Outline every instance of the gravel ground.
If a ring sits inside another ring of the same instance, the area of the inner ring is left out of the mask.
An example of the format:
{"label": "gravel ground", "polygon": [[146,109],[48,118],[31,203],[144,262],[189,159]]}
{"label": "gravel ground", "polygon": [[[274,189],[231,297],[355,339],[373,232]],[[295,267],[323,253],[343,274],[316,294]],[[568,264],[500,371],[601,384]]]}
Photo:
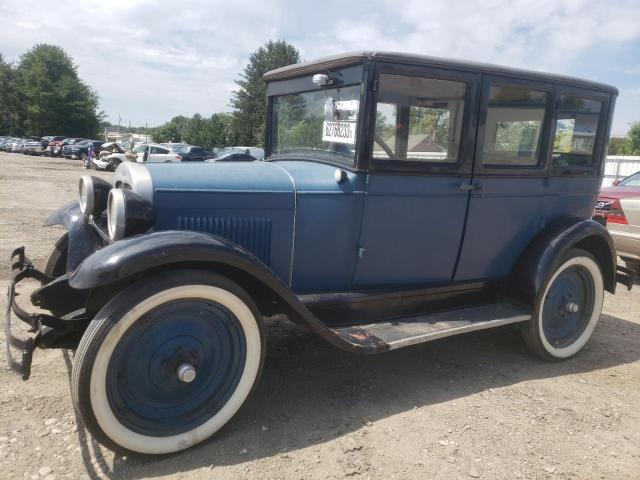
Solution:
{"label": "gravel ground", "polygon": [[[0,377],[0,479],[122,478],[221,479],[250,478],[287,479],[363,478],[524,479],[639,479],[640,472],[640,287],[631,292],[620,290],[616,296],[606,294],[604,312],[591,341],[577,357],[561,363],[544,363],[528,355],[514,327],[464,335],[375,356],[357,356],[334,349],[320,339],[285,322],[271,321],[265,369],[258,390],[236,418],[213,439],[188,451],[164,457],[122,457],[98,446],[76,421],[68,387],[72,354],[60,351],[36,351],[31,380],[23,382],[1,362]],[[48,213],[77,196],[77,179],[84,172],[79,161],[47,159],[0,153],[0,283],[7,281],[8,255],[15,246],[26,245],[29,256],[41,267],[62,229],[39,226]],[[110,173],[93,173],[108,180]],[[0,307],[7,308],[3,294]],[[22,288],[23,299],[30,288]]]}

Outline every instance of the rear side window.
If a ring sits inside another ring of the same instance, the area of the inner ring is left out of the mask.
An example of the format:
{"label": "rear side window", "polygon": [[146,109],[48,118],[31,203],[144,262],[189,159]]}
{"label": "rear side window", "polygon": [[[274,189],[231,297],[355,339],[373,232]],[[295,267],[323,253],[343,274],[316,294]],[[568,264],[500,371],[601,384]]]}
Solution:
{"label": "rear side window", "polygon": [[508,166],[534,166],[539,163],[542,132],[545,118],[547,114],[550,96],[548,92],[513,86],[490,86],[489,95],[485,120],[485,132],[483,152],[483,164],[487,165]]}
{"label": "rear side window", "polygon": [[592,167],[594,163],[594,148],[602,105],[601,101],[568,95],[561,95],[558,101],[556,130],[553,142],[553,167]]}
{"label": "rear side window", "polygon": [[459,155],[462,125],[466,92],[466,86],[464,82],[385,74],[381,74],[379,81],[379,91],[377,105],[373,156],[377,159],[456,163]]}

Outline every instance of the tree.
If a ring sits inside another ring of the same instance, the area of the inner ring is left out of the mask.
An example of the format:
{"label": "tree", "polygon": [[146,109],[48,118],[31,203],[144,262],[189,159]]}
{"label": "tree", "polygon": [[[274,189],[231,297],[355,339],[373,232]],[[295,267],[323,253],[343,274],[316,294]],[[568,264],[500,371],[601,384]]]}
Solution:
{"label": "tree", "polygon": [[16,127],[15,104],[15,93],[13,79],[14,73],[11,65],[5,62],[1,53],[0,56],[0,134],[14,133]]}
{"label": "tree", "polygon": [[151,135],[153,141],[158,143],[175,142],[181,142],[182,140],[181,134],[179,128],[176,124],[171,122],[166,123],[153,129]]}
{"label": "tree", "polygon": [[630,141],[629,137],[611,137],[608,144],[608,149],[607,151],[608,155],[631,155],[631,150]]}
{"label": "tree", "polygon": [[79,79],[76,66],[68,55],[59,47],[40,43],[22,56],[15,72],[15,86],[18,102],[19,124],[17,128],[21,130],[27,135],[40,136],[50,134],[90,137],[95,137],[99,131],[102,114],[98,112],[98,96],[91,88]]}
{"label": "tree", "polygon": [[640,155],[640,120],[632,124],[628,133],[630,152],[631,155]]}
{"label": "tree", "polygon": [[264,142],[264,132],[266,89],[262,76],[269,70],[300,62],[300,56],[298,50],[293,46],[281,40],[275,42],[269,41],[251,54],[249,62],[241,76],[235,83],[240,87],[232,93],[231,105],[234,109],[232,139],[236,143],[251,146],[262,146]]}
{"label": "tree", "polygon": [[178,116],[173,118],[168,122],[152,130],[152,139],[157,142],[183,142],[208,148],[224,147],[230,144],[230,140],[232,123],[232,115],[225,113],[215,113],[209,118],[203,118],[199,113],[190,118],[183,116]]}

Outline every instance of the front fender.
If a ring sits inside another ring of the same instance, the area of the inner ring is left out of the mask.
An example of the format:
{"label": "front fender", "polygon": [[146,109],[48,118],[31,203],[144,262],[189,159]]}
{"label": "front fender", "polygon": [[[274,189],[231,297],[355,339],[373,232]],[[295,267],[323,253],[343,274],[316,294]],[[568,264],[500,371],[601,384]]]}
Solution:
{"label": "front fender", "polygon": [[516,264],[509,278],[508,291],[509,295],[517,300],[527,304],[533,305],[549,274],[557,269],[565,254],[572,248],[579,248],[588,251],[595,256],[601,267],[605,287],[610,293],[615,293],[617,256],[614,243],[607,229],[599,223],[592,220],[573,217],[561,217],[547,226],[533,239]]}
{"label": "front fender", "polygon": [[97,251],[83,261],[71,275],[69,283],[73,288],[86,289],[98,287],[127,278],[150,269],[172,264],[200,262],[219,263],[242,269],[268,282],[282,282],[272,271],[255,256],[238,245],[221,237],[201,232],[165,230],[128,238],[113,243]]}
{"label": "front fender", "polygon": [[303,304],[282,280],[266,265],[251,253],[233,242],[210,234],[192,231],[176,231],[166,230],[138,236],[118,241],[99,250],[84,260],[69,277],[69,285],[75,289],[94,289],[113,283],[158,267],[184,264],[197,265],[205,269],[215,265],[221,265],[239,270],[252,277],[266,289],[270,290],[317,333],[334,345],[345,350],[371,353],[366,348],[352,344],[333,333]]}
{"label": "front fender", "polygon": [[82,261],[98,249],[102,247],[103,242],[93,227],[88,224],[84,215],[81,211],[77,200],[62,207],[55,211],[44,221],[43,226],[61,225],[66,227],[68,231],[69,244],[67,259],[67,272],[72,271],[78,267]]}

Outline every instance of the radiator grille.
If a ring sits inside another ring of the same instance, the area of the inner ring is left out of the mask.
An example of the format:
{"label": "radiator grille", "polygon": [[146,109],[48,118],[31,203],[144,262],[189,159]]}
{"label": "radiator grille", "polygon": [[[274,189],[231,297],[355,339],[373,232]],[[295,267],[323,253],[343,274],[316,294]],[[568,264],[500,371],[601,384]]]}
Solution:
{"label": "radiator grille", "polygon": [[178,216],[177,220],[178,228],[184,230],[190,230],[211,233],[222,237],[232,241],[242,246],[261,259],[264,263],[269,264],[270,257],[271,229],[271,221],[269,218],[253,217],[222,217],[200,216]]}

